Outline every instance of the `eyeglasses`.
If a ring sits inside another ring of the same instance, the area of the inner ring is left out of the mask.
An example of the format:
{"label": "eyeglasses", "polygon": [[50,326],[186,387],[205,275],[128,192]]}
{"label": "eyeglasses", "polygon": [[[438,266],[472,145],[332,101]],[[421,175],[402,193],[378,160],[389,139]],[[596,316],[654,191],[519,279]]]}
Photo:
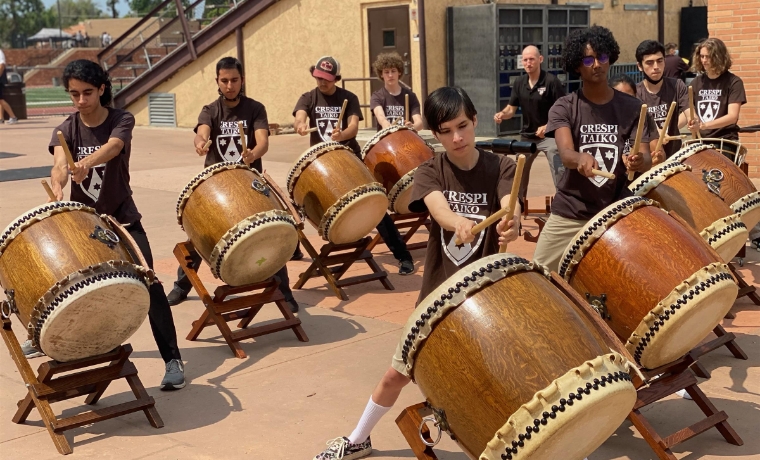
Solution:
{"label": "eyeglasses", "polygon": [[597,57],[591,56],[587,56],[582,59],[582,62],[585,67],[593,67],[595,60],[599,62],[599,64],[605,64],[609,62],[609,56],[606,54],[601,54]]}

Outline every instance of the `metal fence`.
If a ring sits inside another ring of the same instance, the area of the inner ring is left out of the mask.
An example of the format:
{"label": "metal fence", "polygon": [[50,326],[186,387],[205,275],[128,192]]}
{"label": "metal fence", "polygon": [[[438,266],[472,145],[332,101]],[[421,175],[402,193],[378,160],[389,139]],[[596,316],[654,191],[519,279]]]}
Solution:
{"label": "metal fence", "polygon": [[643,80],[643,74],[640,72],[636,63],[616,63],[611,66],[609,72],[609,76],[611,77],[618,74],[625,74],[632,78],[637,84]]}

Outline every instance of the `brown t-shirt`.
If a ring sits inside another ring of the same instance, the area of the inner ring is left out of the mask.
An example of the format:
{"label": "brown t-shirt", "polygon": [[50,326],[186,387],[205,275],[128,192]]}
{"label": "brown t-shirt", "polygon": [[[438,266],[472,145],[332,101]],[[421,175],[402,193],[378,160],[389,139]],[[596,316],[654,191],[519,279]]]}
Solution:
{"label": "brown t-shirt", "polygon": [[62,131],[75,162],[79,161],[94,153],[111,138],[118,138],[125,144],[120,153],[106,163],[91,168],[85,180],[80,184],[71,181],[71,191],[70,200],[82,203],[95,208],[98,213],[111,215],[122,224],[131,224],[140,220],[141,216],[134,202],[130,185],[129,164],[132,134],[135,123],[135,119],[131,113],[121,109],[108,108],[108,115],[105,121],[97,127],[88,127],[81,120],[79,112],[72,114],[53,131],[48,151],[53,155],[55,146],[60,146],[56,131]]}
{"label": "brown t-shirt", "polygon": [[[448,160],[446,153],[438,154],[418,167],[415,172],[410,207],[414,212],[427,211],[423,199],[432,192],[439,191],[445,196],[452,211],[478,223],[499,209],[501,198],[510,193],[516,167],[515,163],[511,158],[478,149],[480,155],[474,168],[468,171],[461,170]],[[432,224],[429,235],[422,285],[417,304],[421,301],[434,289],[464,266],[484,256],[498,252],[498,237],[495,224],[477,235],[474,241],[460,247],[456,246],[454,232],[443,230],[435,220],[431,219]]]}
{"label": "brown t-shirt", "polygon": [[[199,115],[197,124],[194,129],[195,133],[201,124],[211,127],[211,137],[212,143],[206,156],[205,163],[206,167],[223,161],[242,162],[242,144],[239,133],[237,121],[243,121],[246,140],[248,149],[253,149],[256,145],[254,131],[260,129],[268,130],[268,122],[266,110],[263,104],[243,95],[236,107],[229,107],[223,102],[222,97],[204,107]],[[262,169],[262,162],[260,157],[250,166],[259,171]]]}
{"label": "brown t-shirt", "polygon": [[[648,106],[648,112],[652,117],[658,129],[662,129],[666,119],[670,104],[675,101],[677,106],[672,116],[669,128],[667,134],[673,136],[679,135],[678,118],[681,113],[689,110],[689,106],[688,89],[683,81],[672,78],[664,77],[661,88],[658,93],[654,94],[649,92],[644,85],[643,81],[636,86],[636,93],[638,98]],[[668,159],[680,149],[682,144],[680,140],[677,140],[669,142],[662,147]]]}
{"label": "brown t-shirt", "polygon": [[[727,71],[715,79],[710,79],[704,74],[700,75],[693,80],[691,85],[694,89],[695,108],[702,123],[712,121],[728,114],[728,105],[732,103],[746,104],[747,100],[742,80],[737,76]],[[701,137],[706,138],[721,138],[733,140],[738,140],[739,125],[732,124],[725,127],[709,130],[701,130]]]}
{"label": "brown t-shirt", "polygon": [[[421,110],[420,103],[416,95],[408,88],[402,86],[400,95],[392,95],[384,86],[371,95],[370,108],[374,117],[374,109],[377,107],[382,107],[386,118],[391,125],[396,124],[401,120],[405,120],[405,95],[409,94],[409,112],[410,110],[409,120],[412,121],[412,115],[421,115]],[[383,129],[378,122],[377,129],[379,131]]]}
{"label": "brown t-shirt", "polygon": [[[587,152],[595,157],[601,170],[614,173],[617,177],[613,180],[599,176],[588,178],[582,175],[575,169],[567,169],[557,185],[557,191],[552,204],[552,213],[574,220],[588,220],[610,204],[630,194],[626,187],[627,177],[626,168],[622,159],[623,154],[628,154],[635,140],[641,106],[641,101],[634,97],[616,90],[611,101],[602,105],[594,104],[584,97],[581,90],[558,99],[550,110],[546,133],[552,138],[559,127],[569,127],[572,133],[574,149],[580,152]],[[650,117],[646,117],[647,123],[642,134],[642,142],[648,142],[658,134]]]}
{"label": "brown t-shirt", "polygon": [[[344,100],[348,100],[345,113],[343,117],[341,129],[347,129],[351,114],[358,116],[360,121],[364,119],[358,98],[356,95],[340,87],[336,87],[336,91],[331,95],[325,95],[316,88],[303,94],[299,99],[293,111],[293,117],[300,110],[305,110],[309,118],[309,124],[311,128],[318,127],[317,131],[311,133],[310,146],[323,142],[331,141],[331,134],[337,123],[341,109]],[[356,155],[360,155],[361,148],[355,138],[340,142],[352,149]]]}

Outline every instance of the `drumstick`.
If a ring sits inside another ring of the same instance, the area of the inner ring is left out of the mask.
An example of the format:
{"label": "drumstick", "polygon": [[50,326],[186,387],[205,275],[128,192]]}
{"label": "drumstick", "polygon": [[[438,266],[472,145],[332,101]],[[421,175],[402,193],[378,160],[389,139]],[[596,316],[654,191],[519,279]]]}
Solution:
{"label": "drumstick", "polygon": [[[521,154],[517,159],[517,167],[513,181],[507,214],[507,222],[513,219],[518,198],[521,180],[525,162],[525,156]],[[500,245],[499,252],[502,253],[506,252],[507,247],[507,243]]]}
{"label": "drumstick", "polygon": [[211,139],[208,139],[203,148],[204,152],[205,151],[209,148],[212,143]]}
{"label": "drumstick", "polygon": [[309,133],[316,132],[318,129],[318,127],[312,127],[314,128],[310,128],[306,130],[305,129],[305,133]]}
{"label": "drumstick", "polygon": [[409,122],[410,118],[409,113],[409,94],[405,94],[405,122]]}
{"label": "drumstick", "polygon": [[665,123],[659,137],[655,152],[656,151],[660,151],[664,142],[664,141],[667,136],[667,132],[674,112],[677,104],[674,100],[670,106],[669,110],[666,117]]}
{"label": "drumstick", "polygon": [[[695,117],[694,112],[695,111],[694,100],[693,87],[689,85],[688,89],[689,99],[689,115],[690,121],[693,121]],[[699,131],[700,130],[696,130],[691,133],[697,139],[701,138]]]}
{"label": "drumstick", "polygon": [[[241,142],[242,146],[244,152],[247,148],[246,144],[244,125],[242,121],[238,121],[237,123],[238,127],[239,135],[241,139]],[[250,166],[248,162],[244,160],[246,166]]]}
{"label": "drumstick", "polygon": [[[637,154],[640,146],[644,125],[646,121],[647,108],[647,104],[642,104],[640,114],[638,126],[634,144],[632,150],[631,149],[632,154]],[[631,181],[634,179],[635,171],[628,171],[628,180]]]}
{"label": "drumstick", "polygon": [[597,176],[599,176],[614,180],[616,176],[612,173],[596,169],[592,169],[592,173]]}
{"label": "drumstick", "polygon": [[41,182],[49,197],[51,201],[56,202],[54,201],[58,201],[50,186],[44,178]]}
{"label": "drumstick", "polygon": [[336,127],[340,130],[342,130],[342,122],[345,111],[347,104],[347,99],[344,99],[337,123]]}
{"label": "drumstick", "polygon": [[57,131],[57,136],[62,147],[66,155],[68,164],[70,169],[73,170],[75,166],[74,160],[70,150],[66,142],[66,140],[62,132],[63,131]]}
{"label": "drumstick", "polygon": [[[474,237],[476,235],[506,215],[512,210],[512,218],[514,215],[514,208],[519,192],[519,187],[524,166],[525,160],[525,156],[521,154],[518,156],[517,163],[517,169],[514,178],[510,198],[510,202],[509,206],[501,209],[491,215],[478,224],[472,227],[471,233]],[[463,242],[457,237],[454,243],[459,246]]]}
{"label": "drumstick", "polygon": [[680,135],[674,136],[666,135],[665,138],[668,142],[676,140],[682,140],[686,138],[688,136],[684,135]]}

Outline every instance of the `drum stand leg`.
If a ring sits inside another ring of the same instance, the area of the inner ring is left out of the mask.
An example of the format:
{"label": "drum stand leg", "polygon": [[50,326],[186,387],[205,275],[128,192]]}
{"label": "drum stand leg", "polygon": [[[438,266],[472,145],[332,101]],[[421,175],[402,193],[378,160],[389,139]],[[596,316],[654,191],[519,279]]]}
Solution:
{"label": "drum stand leg", "polygon": [[544,227],[547,221],[548,217],[539,217],[534,219],[534,221],[538,226],[538,232],[534,237],[529,231],[525,231],[523,237],[525,241],[536,243],[538,241],[540,234]]}
{"label": "drum stand leg", "polygon": [[[182,242],[175,246],[174,253],[185,273],[204,304],[205,310],[198,320],[194,321],[186,340],[195,341],[205,327],[215,324],[235,356],[242,359],[248,357],[238,343],[243,340],[289,329],[293,330],[299,341],[305,342],[309,340],[301,325],[301,320],[294,316],[278,287],[279,283],[274,277],[265,281],[237,287],[223,285],[217,288],[212,297],[199,277],[197,271],[188,264],[193,247],[191,242]],[[266,303],[275,303],[285,319],[251,328],[247,327]],[[255,290],[263,290],[258,293],[235,298],[231,300],[225,300],[226,296],[248,292]],[[235,331],[231,330],[227,322],[240,320]]]}
{"label": "drum stand leg", "polygon": [[[434,452],[432,447],[425,445],[420,438],[420,426],[422,423],[422,416],[432,413],[425,402],[406,407],[396,419],[396,423],[412,450],[418,460],[438,460]],[[425,425],[422,429],[422,434],[428,442],[432,443],[429,428]]]}
{"label": "drum stand leg", "polygon": [[[392,213],[390,216],[398,230],[409,229],[401,235],[403,240],[407,245],[407,250],[425,249],[427,246],[427,242],[420,242],[412,244],[408,244],[411,238],[422,225],[429,229],[431,224],[428,212],[421,213],[402,214]],[[367,250],[372,251],[376,245],[384,242],[381,236],[378,232],[373,238],[370,244],[368,245]]]}
{"label": "drum stand leg", "polygon": [[[302,244],[312,258],[312,262],[306,271],[301,274],[298,281],[294,284],[293,289],[301,289],[309,279],[321,276],[325,278],[329,286],[340,300],[348,300],[348,297],[342,287],[379,280],[387,290],[395,290],[388,277],[387,272],[381,269],[373,257],[371,252],[367,249],[373,238],[368,236],[354,243],[340,244],[328,243],[324,245],[318,253],[303,233],[299,229],[299,238]],[[373,273],[340,279],[354,263],[361,260],[365,261]]]}
{"label": "drum stand leg", "polygon": [[[18,424],[23,424],[33,408],[37,408],[41,418],[49,433],[58,452],[65,455],[73,452],[70,444],[62,433],[67,430],[106,420],[142,410],[154,428],[164,427],[163,421],[155,408],[155,400],[148,395],[137,374],[137,370],[132,362],[128,360],[133,348],[128,344],[120,346],[110,352],[96,356],[64,363],[51,360],[40,365],[37,376],[35,375],[12,330],[10,319],[2,319],[2,327],[0,333],[27,388],[27,394],[23,400],[19,401],[17,410],[11,421]],[[136,399],[128,402],[106,407],[102,407],[70,417],[58,418],[52,410],[50,403],[87,395],[86,404],[95,405],[110,383],[121,378],[126,379]],[[109,362],[108,366],[91,369],[85,368]],[[58,373],[66,375],[55,378]]]}
{"label": "drum stand leg", "polygon": [[756,287],[747,283],[741,275],[737,271],[733,263],[729,263],[728,265],[730,269],[736,280],[739,287],[739,292],[736,299],[746,296],[750,298],[755,305],[760,305],[760,296],[757,292]]}
{"label": "drum stand leg", "polygon": [[[665,460],[676,460],[671,448],[708,430],[714,426],[728,443],[739,446],[743,445],[743,441],[727,422],[728,416],[724,411],[719,411],[702,391],[698,388],[696,379],[689,368],[695,361],[687,354],[685,357],[674,362],[653,370],[642,370],[647,379],[637,391],[637,401],[628,417],[659,458]],[[660,436],[654,428],[639,410],[658,401],[684,388],[705,415],[704,419],[664,438]]]}
{"label": "drum stand leg", "polygon": [[697,347],[690,351],[688,355],[694,362],[692,369],[697,376],[703,378],[710,378],[710,373],[697,360],[702,356],[725,345],[735,358],[740,359],[747,360],[748,357],[741,347],[735,341],[735,335],[731,332],[727,332],[721,325],[717,325],[712,331],[717,337],[716,339]]}

